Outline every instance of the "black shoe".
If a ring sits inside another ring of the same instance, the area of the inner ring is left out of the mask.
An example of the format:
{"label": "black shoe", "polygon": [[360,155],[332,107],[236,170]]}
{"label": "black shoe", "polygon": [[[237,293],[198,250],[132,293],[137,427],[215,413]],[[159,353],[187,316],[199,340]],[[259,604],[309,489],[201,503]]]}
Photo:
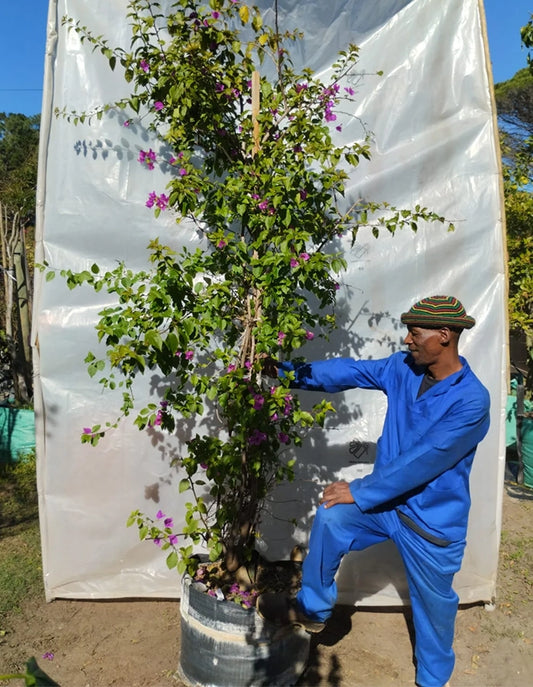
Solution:
{"label": "black shoe", "polygon": [[325,623],[320,621],[316,621],[306,616],[299,607],[296,600],[282,593],[271,593],[267,592],[259,596],[257,600],[256,607],[258,614],[264,619],[275,625],[280,626],[291,625],[297,627],[301,627],[310,633],[319,633],[324,629]]}

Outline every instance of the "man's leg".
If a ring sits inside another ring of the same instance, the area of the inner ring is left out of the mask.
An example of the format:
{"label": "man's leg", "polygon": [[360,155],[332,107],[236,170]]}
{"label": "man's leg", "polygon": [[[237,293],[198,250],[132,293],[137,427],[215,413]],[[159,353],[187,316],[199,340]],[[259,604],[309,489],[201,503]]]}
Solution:
{"label": "man's leg", "polygon": [[323,622],[331,615],[337,596],[335,576],[344,554],[352,550],[362,550],[371,545],[389,538],[387,523],[391,514],[364,514],[356,504],[338,504],[328,508],[321,506],[317,510],[311,531],[307,555],[303,563],[301,588],[296,597],[298,605],[305,615],[311,619]]}
{"label": "man's leg", "polygon": [[440,547],[427,541],[399,522],[397,533],[393,538],[402,556],[408,581],[415,633],[415,654],[417,663],[416,682],[420,687],[442,687],[449,679],[453,671],[455,660],[453,648],[454,628],[458,605],[458,598],[452,586],[454,575],[460,568],[464,550],[465,541],[453,543],[446,547]]}
{"label": "man's leg", "polygon": [[335,575],[344,554],[351,550],[361,550],[373,544],[389,538],[388,524],[395,525],[396,519],[389,513],[371,515],[363,513],[356,504],[338,504],[326,509],[323,505],[318,508],[312,526],[307,555],[303,563],[301,588],[295,599],[275,593],[264,593],[258,597],[257,610],[262,617],[278,625],[292,624],[301,626],[310,632],[319,632],[331,614],[337,598]]}

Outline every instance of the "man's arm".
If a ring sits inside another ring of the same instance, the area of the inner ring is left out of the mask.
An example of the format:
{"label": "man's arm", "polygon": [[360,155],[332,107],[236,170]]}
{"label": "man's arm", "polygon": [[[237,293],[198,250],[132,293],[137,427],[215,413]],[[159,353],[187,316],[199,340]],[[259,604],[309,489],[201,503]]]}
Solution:
{"label": "man's arm", "polygon": [[351,482],[349,486],[353,498],[363,510],[369,510],[394,500],[426,484],[454,466],[482,440],[488,430],[489,422],[489,404],[481,397],[464,402],[460,407],[455,406],[407,450],[387,461],[369,475]]}
{"label": "man's arm", "polygon": [[276,364],[281,378],[291,372],[295,377],[291,382],[292,387],[306,390],[321,391],[332,393],[339,392],[354,388],[383,389],[383,381],[386,377],[385,372],[390,363],[390,358],[374,360],[357,361],[352,358],[336,358],[332,359],[301,363],[284,362]]}

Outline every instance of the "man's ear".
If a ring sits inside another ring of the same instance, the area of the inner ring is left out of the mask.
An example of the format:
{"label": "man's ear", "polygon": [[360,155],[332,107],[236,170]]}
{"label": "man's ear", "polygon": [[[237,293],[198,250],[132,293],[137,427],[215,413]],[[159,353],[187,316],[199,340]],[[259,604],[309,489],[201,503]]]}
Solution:
{"label": "man's ear", "polygon": [[452,333],[450,329],[447,327],[441,327],[439,330],[440,342],[442,346],[448,346],[451,342],[452,337]]}

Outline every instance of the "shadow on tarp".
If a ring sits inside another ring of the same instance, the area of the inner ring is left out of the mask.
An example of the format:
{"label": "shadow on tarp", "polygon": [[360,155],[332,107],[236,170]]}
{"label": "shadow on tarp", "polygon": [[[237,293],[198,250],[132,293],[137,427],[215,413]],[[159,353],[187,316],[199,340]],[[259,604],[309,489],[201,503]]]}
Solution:
{"label": "shadow on tarp", "polygon": [[7,464],[15,462],[22,456],[30,452],[35,449],[35,419],[33,410],[8,407],[0,407],[0,464]]}

